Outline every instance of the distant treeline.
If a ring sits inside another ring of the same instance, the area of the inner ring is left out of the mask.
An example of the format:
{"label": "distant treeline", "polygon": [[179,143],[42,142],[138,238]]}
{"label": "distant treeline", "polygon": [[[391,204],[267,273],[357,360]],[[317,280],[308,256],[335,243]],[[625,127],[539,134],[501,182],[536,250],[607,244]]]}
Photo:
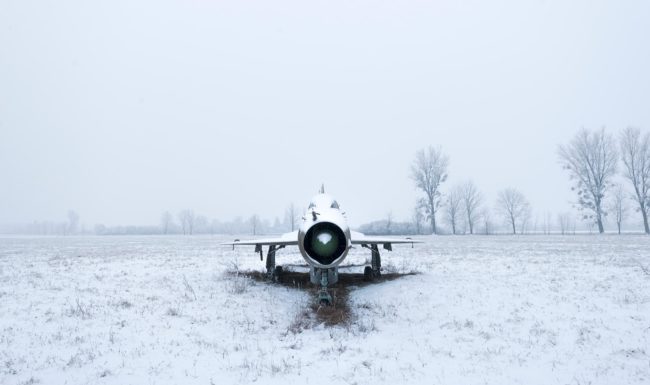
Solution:
{"label": "distant treeline", "polygon": [[[78,235],[187,235],[248,234],[252,235],[277,234],[291,231],[291,224],[288,218],[282,221],[277,218],[273,221],[260,219],[255,216],[245,219],[240,217],[229,221],[205,220],[203,216],[196,216],[193,222],[185,224],[185,234],[183,230],[182,220],[174,218],[169,222],[161,221],[160,225],[139,226],[135,225],[109,226],[99,224],[89,227],[78,224],[79,217],[76,213],[69,218],[73,221],[46,221],[17,225],[0,225],[0,234],[33,235],[54,235],[59,236]],[[598,231],[597,227],[589,222],[576,221],[566,216],[559,216],[556,223],[552,214],[548,213],[540,217],[536,217],[523,225],[520,234],[563,234],[592,233]],[[433,233],[429,224],[412,221],[393,221],[390,214],[385,219],[373,221],[354,228],[354,230],[370,235],[424,235]],[[510,228],[502,223],[494,223],[484,217],[478,227],[474,229],[474,234],[500,234],[511,233]],[[467,222],[460,221],[455,230],[457,235],[470,234]],[[441,235],[454,234],[452,229],[446,222],[442,225],[438,225],[437,233]],[[624,230],[634,229],[631,227]],[[190,234],[190,224],[192,229]]]}
{"label": "distant treeline", "polygon": [[291,231],[292,222],[288,219],[281,221],[278,217],[273,221],[262,219],[255,215],[247,219],[239,217],[229,221],[223,221],[215,219],[208,220],[205,216],[197,215],[191,210],[183,210],[177,216],[173,216],[168,212],[163,213],[160,225],[128,225],[108,226],[101,224],[90,226],[81,224],[77,212],[70,210],[67,221],[36,221],[26,224],[0,225],[0,234],[31,235],[58,235],[62,236],[71,235],[160,235],[229,234],[276,234]]}
{"label": "distant treeline", "polygon": [[[650,133],[630,127],[619,132],[617,137],[604,129],[594,130],[581,129],[567,144],[557,146],[557,155],[561,165],[568,173],[570,182],[569,186],[576,196],[573,212],[563,212],[552,215],[550,211],[534,211],[524,193],[512,186],[499,190],[496,201],[488,202],[480,188],[470,179],[448,187],[446,183],[449,173],[450,158],[440,147],[429,146],[417,151],[410,168],[410,176],[421,196],[414,202],[411,218],[405,221],[394,221],[390,211],[384,219],[359,226],[358,230],[370,234],[416,235],[421,234],[488,234],[508,232],[512,234],[565,234],[603,232],[608,225],[620,233],[624,230],[626,221],[631,218],[636,228],[650,235]],[[182,210],[175,215],[168,211],[163,212],[158,226],[106,226],[99,224],[90,229],[80,224],[79,216],[74,210],[69,210],[66,222],[34,222],[30,224],[0,227],[1,233],[52,235],[87,234],[107,235],[116,234],[275,234],[295,230],[303,212],[292,204],[287,207],[283,220],[277,218],[272,222],[253,215],[247,219],[239,218],[225,222],[199,215],[190,209]]]}

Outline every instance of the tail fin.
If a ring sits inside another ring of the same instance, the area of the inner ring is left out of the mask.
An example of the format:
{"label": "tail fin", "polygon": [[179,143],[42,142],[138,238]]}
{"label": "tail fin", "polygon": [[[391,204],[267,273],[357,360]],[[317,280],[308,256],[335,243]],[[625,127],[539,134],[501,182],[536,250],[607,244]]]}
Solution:
{"label": "tail fin", "polygon": [[325,194],[324,184],[322,184],[320,189],[319,192],[321,194]]}

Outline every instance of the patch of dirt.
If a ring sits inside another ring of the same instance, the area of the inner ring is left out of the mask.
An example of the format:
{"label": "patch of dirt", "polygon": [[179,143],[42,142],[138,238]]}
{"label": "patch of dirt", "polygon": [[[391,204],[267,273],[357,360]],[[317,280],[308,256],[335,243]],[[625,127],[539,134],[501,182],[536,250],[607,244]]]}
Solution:
{"label": "patch of dirt", "polygon": [[309,273],[285,270],[277,282],[272,282],[264,271],[239,271],[237,275],[248,277],[257,282],[273,285],[279,285],[295,289],[308,291],[311,298],[309,308],[297,315],[289,329],[292,333],[297,333],[304,329],[308,328],[314,324],[323,324],[327,326],[346,325],[352,321],[352,311],[349,305],[349,297],[350,291],[356,288],[398,279],[402,277],[417,274],[415,273],[386,273],[371,281],[366,281],[363,274],[355,273],[339,273],[339,282],[329,287],[329,292],[332,296],[333,304],[328,306],[324,306],[318,303],[318,296],[319,286],[311,284]]}

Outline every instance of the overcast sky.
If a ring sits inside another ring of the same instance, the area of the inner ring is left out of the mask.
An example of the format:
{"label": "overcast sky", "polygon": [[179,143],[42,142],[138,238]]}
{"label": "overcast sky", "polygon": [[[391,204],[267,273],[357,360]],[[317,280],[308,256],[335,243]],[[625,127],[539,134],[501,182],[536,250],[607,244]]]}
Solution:
{"label": "overcast sky", "polygon": [[417,194],[408,172],[416,151],[427,145],[440,145],[450,157],[450,177],[446,187],[471,178],[482,189],[491,208],[499,188],[516,187],[526,194],[536,212],[569,210],[572,197],[567,176],[558,163],[555,149],[582,128],[606,127],[613,132],[630,125],[650,130],[650,1],[347,1],[219,1],[213,0],[141,1],[56,1],[0,0],[0,223],[64,220],[68,209],[77,210],[84,224],[158,224],[161,212],[191,208],[205,216],[224,219],[256,213],[271,219],[282,214],[290,201],[304,207],[321,184],[340,201],[354,225],[383,217],[391,210],[396,220],[409,219]]}

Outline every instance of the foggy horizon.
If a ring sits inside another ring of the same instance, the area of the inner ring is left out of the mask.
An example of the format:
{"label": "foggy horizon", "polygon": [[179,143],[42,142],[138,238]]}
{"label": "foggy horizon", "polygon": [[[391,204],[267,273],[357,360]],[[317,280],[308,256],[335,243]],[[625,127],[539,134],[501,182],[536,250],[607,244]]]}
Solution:
{"label": "foggy horizon", "polygon": [[409,3],[338,2],[224,3],[199,0],[100,4],[72,1],[60,4],[5,1],[0,10],[0,225],[65,220],[68,209],[77,211],[84,225],[158,225],[162,213],[190,209],[211,219],[227,220],[256,214],[265,219],[281,218],[290,202],[303,209],[322,184],[339,201],[354,226],[385,218],[391,211],[395,221],[409,221],[419,193],[409,175],[416,151],[430,145],[439,146],[450,157],[449,178],[442,186],[443,193],[457,183],[472,180],[483,193],[486,206],[493,209],[498,191],[511,186],[521,191],[530,202],[534,214],[576,212],[568,174],[559,163],[557,149],[582,129],[605,129],[613,135],[630,126],[650,131],[650,110],[647,105],[650,76],[649,24],[650,4],[639,1],[625,2],[469,2]]}

